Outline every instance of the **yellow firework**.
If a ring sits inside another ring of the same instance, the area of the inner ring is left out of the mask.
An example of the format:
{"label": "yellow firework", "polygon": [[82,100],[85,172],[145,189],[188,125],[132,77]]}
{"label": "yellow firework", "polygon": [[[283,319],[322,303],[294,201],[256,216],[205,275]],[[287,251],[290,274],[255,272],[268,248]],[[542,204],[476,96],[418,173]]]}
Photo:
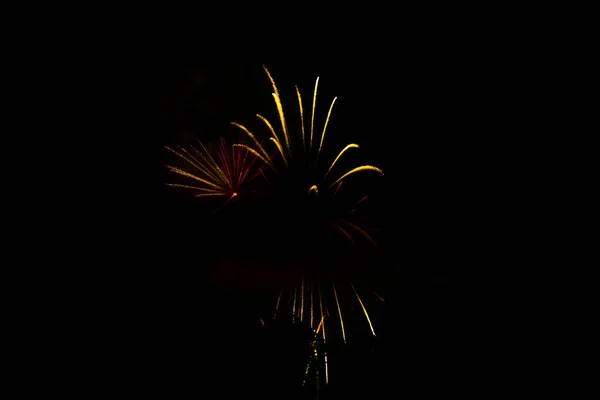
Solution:
{"label": "yellow firework", "polygon": [[[278,173],[290,167],[291,162],[295,159],[303,159],[309,169],[316,169],[324,143],[327,129],[337,97],[333,99],[329,106],[328,113],[319,137],[315,138],[315,115],[319,78],[316,79],[312,99],[310,126],[309,133],[305,131],[304,110],[303,100],[299,87],[295,86],[298,103],[298,109],[301,122],[300,133],[301,146],[294,146],[288,127],[279,90],[269,70],[264,65],[263,67],[273,88],[273,96],[279,120],[280,130],[279,134],[272,123],[267,118],[257,113],[257,117],[268,127],[269,140],[275,147],[272,154],[278,155],[283,166],[282,168],[276,166],[276,159],[270,156],[264,146],[260,144],[254,135],[247,127],[236,122],[231,123],[242,130],[252,140],[252,146],[242,145],[233,145],[245,148],[259,159],[273,172]],[[360,148],[359,144],[351,143],[340,150],[336,157],[332,160],[320,182],[311,182],[306,188],[308,195],[319,196],[319,183],[323,183],[327,190],[339,191],[341,185],[344,180],[358,173],[370,171],[383,175],[383,171],[378,167],[370,165],[363,165],[353,168],[334,179],[329,177],[339,164],[339,161],[347,151]],[[353,243],[352,237],[349,232],[353,232],[366,237],[371,243],[375,243],[367,232],[355,225],[345,221],[339,221],[332,226]]]}
{"label": "yellow firework", "polygon": [[[273,89],[272,95],[274,99],[280,122],[282,135],[278,135],[276,130],[271,122],[262,115],[257,115],[268,127],[270,136],[269,140],[274,143],[277,151],[286,167],[289,165],[289,160],[295,157],[308,157],[309,161],[315,166],[319,158],[324,142],[328,125],[330,120],[332,111],[337,98],[336,96],[332,101],[319,139],[314,139],[315,129],[314,120],[319,79],[318,77],[316,81],[313,96],[311,120],[310,125],[310,134],[308,138],[308,142],[305,134],[304,115],[304,110],[301,92],[296,85],[296,91],[298,99],[298,104],[301,123],[301,136],[302,146],[297,149],[293,148],[279,91],[271,74],[267,68],[262,66],[267,74]],[[261,159],[272,169],[275,170],[274,163],[263,146],[259,144],[254,135],[244,126],[234,121],[232,124],[243,130],[254,143],[256,154],[262,155]],[[364,171],[373,171],[383,175],[382,170],[374,166],[365,165],[357,167],[342,175],[329,186],[330,188],[344,179],[356,173]],[[347,150],[355,148],[358,149],[359,145],[352,143],[344,147],[335,158],[330,165],[324,177],[326,179],[340,158]]]}

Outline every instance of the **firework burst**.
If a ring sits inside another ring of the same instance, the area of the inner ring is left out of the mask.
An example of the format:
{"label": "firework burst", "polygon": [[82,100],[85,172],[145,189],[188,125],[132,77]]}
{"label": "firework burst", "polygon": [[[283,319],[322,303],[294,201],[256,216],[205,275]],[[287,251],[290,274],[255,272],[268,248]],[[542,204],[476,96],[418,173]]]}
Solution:
{"label": "firework burst", "polygon": [[[266,118],[258,113],[257,116],[266,127],[270,135],[268,141],[274,145],[272,156],[247,127],[236,122],[231,123],[242,130],[250,139],[253,145],[239,144],[234,144],[234,147],[240,147],[250,152],[263,162],[265,167],[274,175],[282,177],[284,182],[283,186],[292,186],[296,189],[301,187],[305,196],[314,199],[319,199],[326,195],[333,197],[340,191],[343,181],[357,173],[370,171],[383,175],[383,171],[379,168],[371,165],[361,165],[339,174],[337,178],[333,177],[339,166],[339,162],[348,151],[360,148],[358,144],[352,143],[342,148],[332,162],[326,165],[326,169],[322,168],[319,161],[332,111],[337,97],[331,102],[320,136],[315,130],[314,119],[315,115],[319,78],[317,78],[313,92],[312,109],[309,130],[305,126],[304,106],[300,89],[296,86],[300,124],[299,134],[295,137],[290,134],[279,91],[275,82],[269,70],[263,66],[273,89],[273,97],[279,118],[279,124],[277,128]],[[375,243],[368,233],[357,225],[343,217],[338,216],[330,222],[330,226],[354,244],[353,235],[360,235],[364,237],[371,243]]]}
{"label": "firework burst", "polygon": [[199,148],[191,145],[188,150],[180,146],[176,150],[166,146],[164,147],[183,160],[183,166],[179,168],[166,164],[166,168],[178,175],[186,178],[189,184],[170,183],[166,185],[177,188],[181,188],[192,191],[194,197],[224,197],[225,201],[219,209],[242,194],[247,184],[263,173],[264,166],[255,167],[257,158],[253,152],[244,150],[233,146],[228,146],[224,138],[220,138],[220,146],[215,158],[198,139]]}
{"label": "firework burst", "polygon": [[273,319],[286,319],[291,318],[292,323],[311,328],[312,336],[310,343],[310,350],[301,387],[305,387],[308,381],[312,380],[318,393],[319,385],[328,385],[330,380],[330,366],[328,362],[328,350],[340,343],[346,343],[362,339],[363,335],[358,333],[366,329],[372,337],[376,337],[375,319],[367,309],[367,305],[379,312],[384,305],[384,300],[380,295],[370,291],[368,296],[360,296],[353,282],[349,280],[318,279],[303,277],[299,284],[290,286],[280,291],[276,301]]}

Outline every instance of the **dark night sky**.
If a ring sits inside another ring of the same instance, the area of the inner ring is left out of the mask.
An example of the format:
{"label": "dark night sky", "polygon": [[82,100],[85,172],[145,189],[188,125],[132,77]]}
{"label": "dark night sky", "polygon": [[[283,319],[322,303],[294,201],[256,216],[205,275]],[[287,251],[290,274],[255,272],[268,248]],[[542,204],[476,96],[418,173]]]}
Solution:
{"label": "dark night sky", "polygon": [[[501,190],[505,185],[500,170],[512,168],[502,153],[516,137],[503,117],[520,111],[510,100],[512,65],[500,65],[491,59],[465,59],[456,54],[406,60],[371,61],[347,60],[331,63],[266,64],[278,84],[288,116],[296,111],[294,85],[299,85],[305,100],[310,97],[316,76],[320,76],[317,121],[323,121],[331,99],[338,95],[325,142],[340,147],[352,141],[361,145],[357,160],[379,166],[386,172],[372,188],[369,212],[373,224],[380,228],[378,257],[361,256],[352,268],[360,272],[357,276],[386,295],[386,314],[381,350],[375,359],[364,357],[364,363],[377,363],[362,388],[375,383],[379,391],[391,390],[400,375],[410,390],[437,391],[436,385],[467,385],[460,372],[468,352],[461,352],[476,340],[480,328],[473,321],[485,314],[484,307],[473,303],[474,292],[486,292],[490,271],[500,271],[505,258],[497,249],[511,244],[509,238],[491,228],[504,218],[516,199]],[[159,172],[155,230],[156,259],[161,261],[157,291],[161,329],[173,347],[166,346],[165,357],[185,373],[180,378],[189,383],[199,378],[205,386],[211,382],[228,385],[223,373],[249,385],[249,394],[269,381],[276,348],[255,339],[257,315],[261,315],[258,284],[236,282],[236,277],[223,280],[204,279],[207,270],[215,270],[216,260],[229,250],[203,229],[212,225],[203,219],[201,204],[163,186],[169,176],[161,166],[171,159],[165,149],[156,165]],[[158,146],[185,144],[196,134],[203,142],[236,132],[229,121],[249,122],[257,112],[275,117],[270,85],[260,63],[214,64],[199,62],[165,63],[159,77],[160,124]],[[194,378],[201,363],[217,363],[224,371]],[[280,368],[280,386],[287,387],[285,375]],[[221,355],[236,366],[224,365]],[[257,356],[261,361],[253,367]]]}

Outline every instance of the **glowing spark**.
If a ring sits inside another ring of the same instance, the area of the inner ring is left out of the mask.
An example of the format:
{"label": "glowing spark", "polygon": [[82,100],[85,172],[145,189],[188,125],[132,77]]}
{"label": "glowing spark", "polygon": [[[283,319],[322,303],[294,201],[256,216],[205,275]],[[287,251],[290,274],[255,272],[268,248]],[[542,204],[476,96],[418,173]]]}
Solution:
{"label": "glowing spark", "polygon": [[287,147],[289,153],[290,149],[290,144],[286,125],[285,118],[282,107],[278,90],[274,80],[271,75],[268,69],[263,64],[263,68],[267,74],[272,85],[274,91],[273,96],[275,100],[279,115],[282,126],[282,128],[286,142]]}
{"label": "glowing spark", "polygon": [[295,312],[296,308],[296,304],[297,290],[297,286],[294,290],[294,294],[293,311],[293,315],[295,319],[296,310]]}
{"label": "glowing spark", "polygon": [[225,181],[227,180],[227,176],[216,161],[208,151],[202,142],[197,138],[196,138],[198,142],[202,148],[208,159],[201,153],[197,151],[200,155],[207,163],[209,165],[213,168],[213,170],[219,174]]}
{"label": "glowing spark", "polygon": [[274,138],[275,138],[277,142],[280,142],[280,140],[271,124],[266,118],[259,114],[257,114],[255,115],[259,118],[266,124],[270,131],[273,137]]}
{"label": "glowing spark", "polygon": [[320,283],[318,283],[319,297],[320,309],[320,313],[322,317],[323,327],[323,340],[325,344],[326,342],[325,325],[324,321],[324,317],[322,299],[322,293],[320,285]]}
{"label": "glowing spark", "polygon": [[317,328],[316,333],[317,334],[318,334],[323,324],[324,318],[324,316],[322,316],[321,320]]}
{"label": "glowing spark", "polygon": [[298,98],[299,103],[299,107],[301,119],[301,125],[302,141],[304,150],[306,149],[305,136],[304,126],[303,109],[302,100],[300,92],[298,88],[298,86],[296,86],[296,90]]}
{"label": "glowing spark", "polygon": [[263,328],[265,325],[265,324],[262,318],[259,318],[262,326]]}
{"label": "glowing spark", "polygon": [[315,85],[314,93],[313,98],[312,114],[311,121],[311,129],[310,138],[309,151],[311,151],[312,150],[313,138],[314,118],[316,102],[317,89],[318,87],[319,77],[317,77]]}
{"label": "glowing spark", "polygon": [[269,157],[268,153],[265,150],[262,146],[254,136],[247,128],[242,125],[235,122],[231,122],[231,124],[241,129],[246,132],[246,134],[250,137],[260,150],[264,158],[268,159]]}
{"label": "glowing spark", "polygon": [[377,247],[376,243],[373,239],[368,233],[358,226],[350,222],[346,221],[341,222],[351,227],[362,235],[375,247]]}
{"label": "glowing spark", "polygon": [[379,294],[375,293],[374,294],[375,296],[379,298],[382,302],[386,302],[385,301]]}
{"label": "glowing spark", "polygon": [[333,187],[336,184],[341,181],[345,178],[358,172],[365,171],[375,171],[383,175],[383,171],[380,169],[376,167],[368,165],[363,165],[365,166],[361,166],[357,167],[343,175],[330,185],[329,188]]}
{"label": "glowing spark", "polygon": [[338,225],[333,225],[343,236],[353,244],[355,244],[355,243],[352,237],[345,229]]}
{"label": "glowing spark", "polygon": [[210,182],[195,175],[177,168],[167,165],[166,167],[173,172],[174,172],[178,174],[198,181],[207,185],[215,188],[220,190],[221,191],[225,191],[227,190],[223,187]]}
{"label": "glowing spark", "polygon": [[313,325],[313,287],[311,284],[310,289],[310,326],[312,329]]}
{"label": "glowing spark", "polygon": [[326,380],[326,384],[328,384],[328,366],[327,359],[327,355],[326,351],[324,355],[325,363],[325,372]]}
{"label": "glowing spark", "polygon": [[[223,180],[226,185],[233,186],[233,185],[229,177],[224,174],[222,175],[214,168],[219,166],[215,163],[211,162],[207,162],[208,166],[214,170],[219,176],[216,175],[203,166],[201,162],[195,157],[186,150],[182,148],[180,149],[196,162],[194,163],[184,157],[182,157],[192,164],[199,170],[215,181],[219,181]],[[205,158],[201,157],[205,160]]]}
{"label": "glowing spark", "polygon": [[314,192],[317,197],[318,195],[318,187],[316,185],[312,185],[314,186],[311,186],[308,192],[309,196],[311,192]]}
{"label": "glowing spark", "polygon": [[320,143],[317,155],[317,160],[318,160],[321,150],[325,135],[325,134],[330,117],[332,109],[337,99],[337,97],[335,97],[332,102],[329,110],[325,124],[323,130]]}
{"label": "glowing spark", "polygon": [[[217,182],[221,181],[222,180],[218,177],[217,177],[210,173],[207,169],[202,167],[200,162],[188,153],[183,149],[182,150],[191,157],[189,158],[165,145],[166,149],[172,152],[205,174],[210,178]],[[220,178],[225,178],[226,181],[226,178],[224,176]]]}
{"label": "glowing spark", "polygon": [[197,194],[193,196],[196,197],[202,197],[219,196],[225,196],[228,194],[226,193],[205,193],[203,194]]}
{"label": "glowing spark", "polygon": [[205,192],[211,192],[216,193],[219,192],[213,189],[210,189],[194,186],[185,185],[181,184],[167,184],[167,186],[183,188],[197,190]]}
{"label": "glowing spark", "polygon": [[335,287],[334,283],[332,280],[332,284],[336,301],[340,318],[341,327],[343,336],[344,343],[346,343],[345,330],[344,331],[343,319],[336,290]]}
{"label": "glowing spark", "polygon": [[302,322],[303,318],[304,302],[304,277],[302,277],[301,290],[301,304],[300,319]]}
{"label": "glowing spark", "polygon": [[289,154],[291,154],[291,152],[290,143],[285,120],[285,114],[284,116],[282,105],[279,96],[274,93],[271,95],[273,95],[279,115],[281,122],[282,128],[284,135],[285,140],[287,149]]}
{"label": "glowing spark", "polygon": [[269,165],[269,167],[275,171],[275,169],[271,162],[269,162],[271,161],[266,159],[253,149],[246,145],[242,144],[234,144],[233,147],[240,147],[244,148],[253,154],[260,159],[267,165]]}
{"label": "glowing spark", "polygon": [[276,307],[274,315],[274,319],[276,318],[279,306],[282,293],[282,290],[281,290],[277,300]]}
{"label": "glowing spark", "polygon": [[280,143],[276,138],[272,137],[268,139],[274,142],[278,150],[281,155],[286,167],[288,166],[288,163],[283,151],[282,147]]}
{"label": "glowing spark", "polygon": [[373,336],[376,336],[371,322],[368,314],[366,309],[363,304],[352,282],[350,282],[350,284],[364,312],[370,327],[372,332]]}
{"label": "glowing spark", "polygon": [[346,151],[352,148],[360,148],[359,145],[355,144],[349,144],[340,152],[331,165],[325,175],[326,178],[327,176],[338,160],[343,154]]}

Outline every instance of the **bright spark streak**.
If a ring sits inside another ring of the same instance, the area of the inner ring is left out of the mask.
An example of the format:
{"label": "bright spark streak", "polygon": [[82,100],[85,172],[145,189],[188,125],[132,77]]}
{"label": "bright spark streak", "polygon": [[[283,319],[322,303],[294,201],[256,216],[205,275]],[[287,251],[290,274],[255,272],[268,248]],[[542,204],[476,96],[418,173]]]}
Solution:
{"label": "bright spark streak", "polygon": [[282,106],[280,97],[276,94],[272,93],[273,96],[277,107],[283,131],[287,149],[289,154],[291,155],[291,150],[289,136],[287,132],[287,128],[286,124],[285,117]]}
{"label": "bright spark streak", "polygon": [[323,315],[319,324],[315,333],[318,334],[322,326],[323,326],[324,317]]}
{"label": "bright spark streak", "polygon": [[357,167],[343,175],[330,185],[329,188],[333,187],[336,184],[341,181],[345,178],[358,172],[365,171],[374,171],[378,172],[383,175],[383,171],[380,169],[376,167],[369,165],[365,165],[363,166]]}
{"label": "bright spark streak", "polygon": [[234,144],[233,147],[240,147],[245,148],[245,149],[253,154],[260,159],[273,170],[276,171],[270,160],[266,159],[253,149],[246,145],[242,144]]}
{"label": "bright spark streak", "polygon": [[304,299],[304,277],[302,277],[301,292],[301,305],[300,318],[301,322],[303,321]]}
{"label": "bright spark streak", "polygon": [[180,175],[193,179],[220,190],[221,191],[225,192],[227,190],[226,189],[222,187],[203,179],[195,175],[177,168],[167,165],[166,167],[173,172],[174,172]]}
{"label": "bright spark streak", "polygon": [[373,294],[383,302],[385,303],[385,301],[379,294],[375,293]]}
{"label": "bright spark streak", "polygon": [[330,108],[328,112],[327,118],[324,126],[318,151],[317,156],[317,160],[318,160],[324,140],[325,134],[330,117],[332,110],[333,107],[337,98],[338,97],[335,97],[332,102]]}
{"label": "bright spark streak", "polygon": [[270,131],[272,135],[277,141],[278,142],[280,142],[280,140],[271,124],[266,118],[259,114],[257,114],[255,115],[259,118],[266,124]]}
{"label": "bright spark streak", "polygon": [[312,329],[313,325],[313,287],[311,284],[310,289],[310,326]]}
{"label": "bright spark streak", "polygon": [[338,225],[333,225],[343,236],[353,244],[355,244],[355,243],[352,237],[345,229]]}
{"label": "bright spark streak", "polygon": [[314,192],[317,197],[318,195],[318,187],[316,185],[312,185],[314,186],[311,186],[308,192],[309,196],[311,192]]}
{"label": "bright spark streak", "polygon": [[265,324],[262,318],[259,318],[262,326],[263,328],[265,325]]}
{"label": "bright spark streak", "polygon": [[351,227],[362,235],[375,247],[377,247],[377,245],[373,238],[365,231],[363,229],[356,225],[352,223],[347,221],[343,221],[343,223]]}
{"label": "bright spark streak", "polygon": [[[188,153],[183,149],[182,149],[191,159],[188,158],[182,154],[178,152],[167,146],[165,146],[166,149],[172,152],[205,174],[210,178],[217,182],[221,182],[219,181],[223,180],[215,176],[208,171],[207,172],[206,168],[201,165],[202,163],[200,162]],[[226,178],[225,181],[226,183]]]}
{"label": "bright spark streak", "polygon": [[299,103],[299,107],[301,119],[301,125],[302,141],[304,150],[306,150],[305,135],[304,125],[303,110],[302,100],[300,92],[298,86],[296,86],[296,90]]}
{"label": "bright spark streak", "polygon": [[272,141],[275,143],[275,144],[278,150],[281,155],[286,167],[288,166],[288,163],[283,151],[283,149],[280,143],[276,138],[272,137],[268,139]]}
{"label": "bright spark streak", "polygon": [[225,196],[228,194],[226,193],[204,193],[202,194],[197,194],[193,196],[196,197],[202,197],[219,196]]}
{"label": "bright spark streak", "polygon": [[319,297],[320,309],[320,313],[322,317],[321,320],[323,324],[323,340],[325,344],[326,342],[325,325],[324,321],[324,317],[322,301],[322,293],[320,285],[320,283],[318,283]]}
{"label": "bright spark streak", "polygon": [[311,129],[310,138],[309,151],[313,150],[312,149],[313,139],[314,119],[315,110],[316,102],[317,91],[319,79],[319,77],[317,77],[315,85],[314,93],[313,98],[312,112],[311,123]]}
{"label": "bright spark streak", "polygon": [[[197,164],[195,164],[188,160],[188,162],[189,162],[209,177],[215,181],[222,181],[221,177],[222,178],[223,178],[225,184],[229,184],[229,186],[233,186],[231,182],[227,178],[227,176],[218,177],[213,173],[212,172],[207,170],[202,164],[199,160],[192,155],[186,150],[182,148],[180,149],[187,154],[190,158],[194,160]],[[213,168],[213,170],[215,169],[213,164],[212,166],[210,162],[208,162],[209,166]]]}
{"label": "bright spark streak", "polygon": [[297,286],[294,290],[294,294],[293,307],[293,315],[295,319],[296,313],[296,306],[297,290]]}
{"label": "bright spark streak", "polygon": [[334,283],[332,280],[332,284],[336,301],[339,314],[340,318],[341,327],[343,336],[344,343],[346,343],[345,330],[344,331],[343,319],[339,302],[337,294]]}
{"label": "bright spark streak", "polygon": [[278,90],[274,80],[271,75],[268,69],[263,64],[263,68],[267,74],[270,81],[272,85],[274,91],[273,96],[275,100],[279,115],[288,151],[290,153],[290,145],[289,138],[286,125],[285,118],[282,107]]}
{"label": "bright spark streak", "polygon": [[218,191],[211,189],[194,186],[185,185],[181,184],[166,184],[167,186],[183,188],[197,190],[201,191],[206,192],[218,193]]}
{"label": "bright spark streak", "polygon": [[268,153],[265,150],[260,143],[248,129],[242,125],[235,122],[231,122],[231,124],[241,129],[246,132],[246,133],[253,141],[259,149],[264,157],[264,158],[268,159],[269,157]]}
{"label": "bright spark streak", "polygon": [[360,148],[359,145],[355,144],[349,144],[340,152],[331,165],[325,175],[326,178],[327,176],[338,160],[343,154],[346,151],[352,148]]}
{"label": "bright spark streak", "polygon": [[282,290],[281,290],[277,300],[276,307],[274,315],[274,319],[275,319],[278,311],[279,306],[282,293]]}
{"label": "bright spark streak", "polygon": [[376,336],[373,327],[366,309],[363,304],[363,303],[354,286],[351,281],[350,284],[364,312],[371,329],[373,336]]}
{"label": "bright spark streak", "polygon": [[324,355],[325,363],[325,370],[326,384],[328,384],[328,367],[327,358],[327,354],[326,351]]}
{"label": "bright spark streak", "polygon": [[202,142],[197,138],[196,138],[198,142],[202,148],[204,152],[208,157],[210,161],[203,156],[200,152],[198,152],[201,156],[213,169],[216,172],[222,177],[224,181],[228,181],[227,176],[224,171],[220,168],[218,164],[211,154],[206,148]]}

